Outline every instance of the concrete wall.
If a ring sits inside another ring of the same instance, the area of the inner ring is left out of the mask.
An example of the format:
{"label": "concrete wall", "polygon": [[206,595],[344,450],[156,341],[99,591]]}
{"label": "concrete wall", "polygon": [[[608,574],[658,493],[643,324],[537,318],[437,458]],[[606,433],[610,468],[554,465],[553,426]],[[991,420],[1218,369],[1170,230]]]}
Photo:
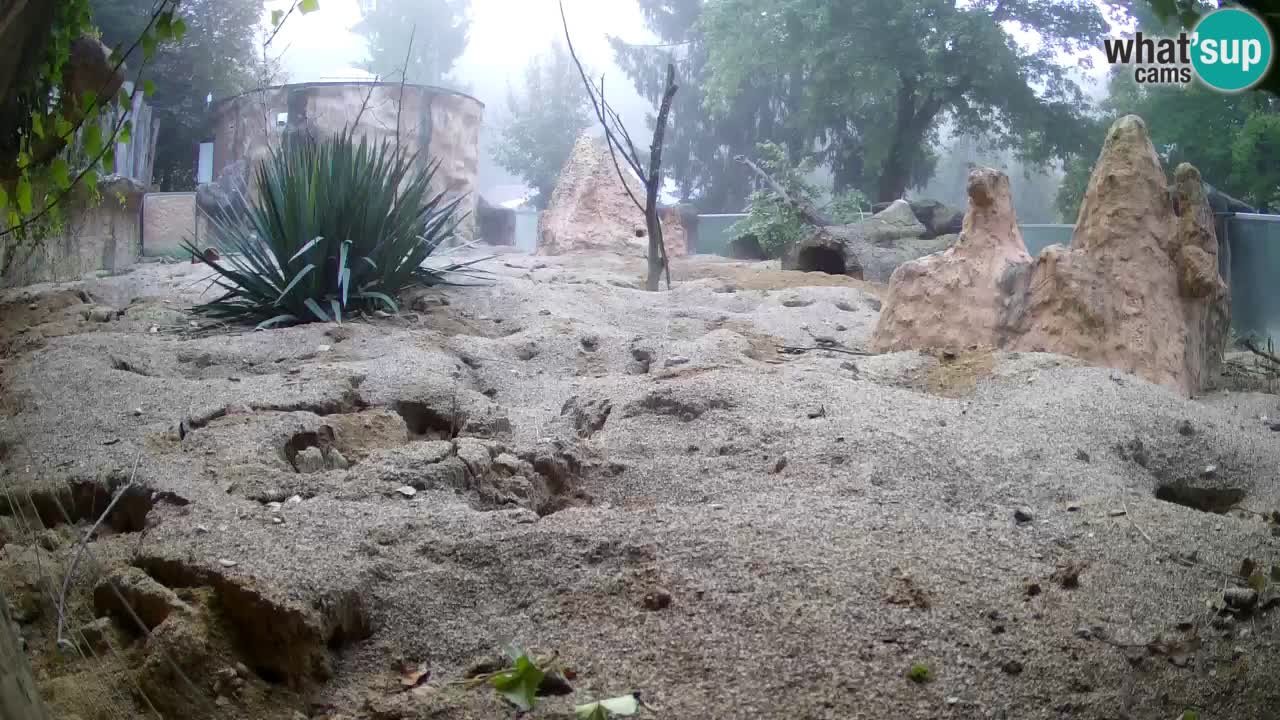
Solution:
{"label": "concrete wall", "polygon": [[5,248],[0,248],[0,267],[12,264],[0,280],[0,286],[10,287],[42,282],[72,280],[97,271],[118,272],[135,263],[141,250],[141,211],[143,191],[137,183],[121,178],[109,178],[99,182],[100,200],[96,205],[81,194],[74,193],[62,208],[64,221],[62,232],[44,239],[36,246],[19,247],[13,250],[12,262],[5,262]]}
{"label": "concrete wall", "polygon": [[[470,215],[459,230],[466,241],[475,237],[480,129],[484,107],[481,102],[469,96],[439,88],[393,83],[309,83],[262,89],[214,103],[214,144],[213,173],[216,178],[226,166],[245,157],[253,163],[268,157],[286,129],[308,129],[319,135],[335,133],[352,124],[369,140],[395,142],[398,123],[401,146],[417,153],[420,164],[439,160],[433,191],[468,195],[461,208]],[[284,128],[277,125],[281,113],[288,113]],[[250,183],[257,181],[251,171]]]}
{"label": "concrete wall", "polygon": [[170,256],[187,257],[188,253],[182,249],[182,242],[189,239],[204,248],[208,234],[207,219],[197,213],[194,193],[148,193],[142,199],[142,256]]}

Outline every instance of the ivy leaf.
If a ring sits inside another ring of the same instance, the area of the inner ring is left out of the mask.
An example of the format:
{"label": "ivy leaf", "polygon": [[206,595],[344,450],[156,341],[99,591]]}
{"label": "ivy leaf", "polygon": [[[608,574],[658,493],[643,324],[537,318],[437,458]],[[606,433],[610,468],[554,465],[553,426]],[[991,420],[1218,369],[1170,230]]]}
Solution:
{"label": "ivy leaf", "polygon": [[185,23],[181,18],[178,18],[173,21],[172,28],[174,37],[177,41],[181,41],[184,37],[188,28]]}
{"label": "ivy leaf", "polygon": [[82,176],[82,181],[89,189],[92,193],[96,194],[98,190],[98,174],[96,170],[91,168],[85,171]]}
{"label": "ivy leaf", "polygon": [[172,38],[172,20],[173,22],[172,10],[164,13],[160,14],[155,25],[155,32],[158,40],[163,41]]}
{"label": "ivy leaf", "polygon": [[490,681],[498,693],[524,711],[531,711],[536,701],[536,692],[546,674],[532,662],[525,653],[515,659],[515,667],[494,676]]}
{"label": "ivy leaf", "polygon": [[153,81],[149,79],[145,79],[143,85],[145,97],[150,97],[154,95],[155,90],[155,86]]}
{"label": "ivy leaf", "polygon": [[117,142],[121,144],[129,144],[131,140],[132,126],[131,121],[125,121],[119,131],[117,137]]}
{"label": "ivy leaf", "polygon": [[97,108],[97,96],[95,92],[91,91],[85,91],[82,96],[82,104],[86,109],[91,108]]}
{"label": "ivy leaf", "polygon": [[11,209],[8,213],[7,219],[8,221],[8,229],[16,229],[21,223],[21,219],[16,210]]}
{"label": "ivy leaf", "polygon": [[144,58],[149,61],[153,58],[158,42],[155,32],[149,30],[144,32],[140,39],[141,44],[144,54]]}
{"label": "ivy leaf", "polygon": [[16,188],[16,202],[18,211],[23,215],[29,215],[32,211],[32,188],[28,177],[24,175],[19,178]]}
{"label": "ivy leaf", "polygon": [[2,185],[0,186],[0,210],[4,210],[8,208],[9,202],[9,197],[7,192]]}
{"label": "ivy leaf", "polygon": [[633,693],[626,695],[612,698],[596,702],[575,706],[574,710],[576,720],[605,720],[613,716],[633,716],[639,711],[640,704],[637,696]]}
{"label": "ivy leaf", "polygon": [[55,131],[58,137],[68,138],[74,130],[74,125],[67,119],[60,116],[55,119]]}
{"label": "ivy leaf", "polygon": [[271,25],[274,27],[279,26],[283,20],[284,16],[284,10],[272,10],[271,17]]}
{"label": "ivy leaf", "polygon": [[110,173],[115,171],[115,143],[109,146],[103,156],[102,163],[103,167]]}
{"label": "ivy leaf", "polygon": [[83,146],[86,153],[92,157],[97,157],[102,151],[102,136],[101,127],[96,124],[85,126],[82,138]]}
{"label": "ivy leaf", "polygon": [[31,117],[31,129],[33,134],[37,137],[43,139],[44,137],[43,119],[39,114],[33,113]]}
{"label": "ivy leaf", "polygon": [[71,184],[69,167],[65,159],[61,157],[57,157],[51,163],[49,167],[51,177],[56,187],[60,190],[67,190]]}
{"label": "ivy leaf", "polygon": [[307,14],[319,10],[319,0],[302,0],[299,4],[299,9],[302,14]]}

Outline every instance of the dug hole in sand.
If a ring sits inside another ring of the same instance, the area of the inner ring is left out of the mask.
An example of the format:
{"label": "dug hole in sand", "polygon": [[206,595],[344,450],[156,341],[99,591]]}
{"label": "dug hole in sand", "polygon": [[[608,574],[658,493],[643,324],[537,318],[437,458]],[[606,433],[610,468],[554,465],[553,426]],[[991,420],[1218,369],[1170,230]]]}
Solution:
{"label": "dug hole in sand", "polygon": [[[255,332],[189,326],[201,272],[189,265],[147,264],[119,277],[9,292],[4,306],[0,581],[31,656],[41,693],[58,718],[276,718],[501,718],[516,714],[490,687],[460,684],[513,641],[568,668],[573,694],[543,698],[534,716],[571,717],[574,704],[638,691],[661,718],[1174,718],[1190,707],[1211,718],[1267,718],[1280,698],[1275,608],[1280,451],[1277,396],[1203,388],[1192,400],[1180,386],[1054,354],[974,348],[871,354],[868,348],[889,292],[858,280],[699,256],[672,259],[673,289],[641,291],[642,258],[582,252],[563,256],[502,255],[487,264],[497,279],[484,287],[423,291],[403,316]],[[58,651],[58,605],[47,584],[75,562],[74,544],[126,484],[68,588],[62,634],[75,651]]]}

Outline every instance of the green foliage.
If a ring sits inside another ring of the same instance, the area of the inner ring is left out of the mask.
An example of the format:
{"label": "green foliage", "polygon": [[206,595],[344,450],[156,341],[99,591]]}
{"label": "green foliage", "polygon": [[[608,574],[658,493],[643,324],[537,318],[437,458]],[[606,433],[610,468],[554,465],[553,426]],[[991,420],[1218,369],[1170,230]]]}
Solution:
{"label": "green foliage", "polygon": [[704,0],[637,0],[647,26],[665,47],[630,44],[617,37],[609,37],[615,61],[631,80],[636,91],[656,107],[664,93],[667,63],[674,63],[679,90],[673,99],[664,142],[663,169],[673,181],[681,201],[695,203],[702,212],[735,213],[745,210],[753,179],[733,160],[734,156],[753,153],[758,142],[769,140],[786,145],[793,154],[800,154],[800,133],[787,126],[789,109],[784,81],[769,73],[753,76],[731,101],[726,112],[710,114],[706,109],[706,90],[710,72],[710,57],[706,34],[695,31],[703,11]]}
{"label": "green foliage", "polygon": [[[769,188],[752,192],[747,216],[732,225],[728,231],[734,239],[754,237],[767,256],[773,258],[781,256],[787,247],[799,241],[814,230],[792,206]],[[757,164],[778,182],[791,197],[814,204],[820,190],[804,178],[814,170],[815,162],[812,157],[793,165],[786,149],[774,143],[765,142],[757,146]],[[855,222],[861,219],[869,208],[865,196],[855,190],[850,190],[835,197],[827,209],[830,219],[837,224]]]}
{"label": "green foliage", "polygon": [[425,84],[458,84],[447,78],[457,59],[466,48],[470,23],[468,15],[469,0],[378,0],[374,8],[352,30],[366,39],[370,58],[362,67],[386,80]]}
{"label": "green foliage", "polygon": [[[157,35],[171,38],[157,46],[151,58],[146,80],[142,84],[158,129],[153,180],[162,190],[189,190],[195,187],[194,149],[211,134],[205,96],[212,94],[216,99],[237,94],[255,88],[260,80],[254,75],[263,52],[255,40],[262,14],[262,0],[182,0],[182,17],[169,21],[166,32],[157,28]],[[140,35],[153,0],[90,0],[95,21],[107,44],[125,49]],[[141,60],[146,48],[141,48],[125,59],[132,65]]]}
{"label": "green foliage", "polygon": [[195,311],[216,318],[234,321],[255,320],[262,326],[320,321],[339,321],[356,309],[398,309],[394,298],[411,285],[441,283],[444,273],[460,268],[456,265],[443,270],[425,269],[422,262],[451,238],[462,217],[457,211],[462,198],[447,200],[443,192],[431,196],[430,185],[438,163],[419,168],[415,157],[393,148],[388,140],[372,147],[365,138],[357,143],[349,130],[321,142],[304,135],[289,135],[257,172],[257,189],[244,216],[220,215],[210,218],[211,236],[224,255],[217,261],[204,260],[201,249],[186,241],[183,246],[216,271],[213,282],[226,293]]}
{"label": "green foliage", "polygon": [[[1057,206],[1067,222],[1073,222],[1109,125],[1123,115],[1136,114],[1145,120],[1151,139],[1168,173],[1183,161],[1195,165],[1206,182],[1237,198],[1261,207],[1280,202],[1277,190],[1280,186],[1280,125],[1274,119],[1280,108],[1280,101],[1268,94],[1255,92],[1228,94],[1215,92],[1195,83],[1188,86],[1148,86],[1135,83],[1131,69],[1120,67],[1112,71],[1108,85],[1109,92],[1089,130],[1090,141],[1065,163],[1066,176],[1057,199]],[[1135,11],[1139,29],[1149,34],[1168,34],[1177,29],[1137,3]],[[1213,3],[1177,1],[1182,7],[1198,11],[1210,8]]]}
{"label": "green foliage", "polygon": [[589,101],[578,70],[564,46],[556,42],[548,53],[531,61],[526,70],[524,88],[520,95],[508,89],[509,118],[500,130],[500,141],[493,154],[495,162],[536,190],[535,202],[539,208],[545,208],[560,173],[571,153],[577,138],[594,120],[588,105]]}
{"label": "green foliage", "polygon": [[[512,646],[506,650],[512,664],[504,669],[467,680],[462,683],[473,687],[483,683],[493,687],[497,693],[524,713],[532,712],[537,705],[539,697],[546,694],[567,694],[572,692],[556,662],[555,657],[535,659],[518,647]],[[638,713],[644,705],[637,692],[574,706],[574,720],[606,720],[610,718],[632,716]]]}
{"label": "green foliage", "polygon": [[[857,4],[812,0],[708,0],[697,27],[705,34],[709,52],[708,105],[721,115],[731,112],[735,99],[754,91],[765,76],[778,81],[776,102],[786,107],[779,131],[799,134],[787,142],[793,154],[813,142],[822,147],[822,158],[832,165],[836,189],[857,188],[881,201],[898,199],[906,188],[926,182],[936,159],[931,151],[942,119],[949,118],[960,133],[984,134],[1000,145],[1017,149],[1022,160],[1038,163],[1067,156],[1088,141],[1082,132],[1084,96],[1059,56],[1098,48],[1110,29],[1095,3],[1066,0],[1003,0],[994,12],[990,3],[940,3],[923,0],[873,0]],[[1035,50],[1023,50],[1007,28],[1014,23],[1036,30],[1040,43]]]}
{"label": "green foliage", "polygon": [[538,690],[546,674],[525,653],[521,652],[514,657],[514,667],[496,674],[491,678],[490,682],[499,694],[525,712],[531,711],[536,703]]}
{"label": "green foliage", "polygon": [[930,681],[933,679],[931,670],[928,666],[922,663],[916,663],[907,671],[907,676],[911,681],[922,684]]}
{"label": "green foliage", "polygon": [[1271,112],[1257,112],[1249,115],[1237,133],[1230,146],[1233,169],[1231,187],[1241,193],[1241,199],[1254,205],[1275,209],[1280,207],[1280,116]]}

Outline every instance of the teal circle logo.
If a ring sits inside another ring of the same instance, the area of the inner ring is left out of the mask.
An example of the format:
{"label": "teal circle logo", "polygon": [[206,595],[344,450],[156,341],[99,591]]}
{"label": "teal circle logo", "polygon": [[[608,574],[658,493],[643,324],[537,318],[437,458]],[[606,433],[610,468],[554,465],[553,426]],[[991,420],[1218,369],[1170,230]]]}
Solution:
{"label": "teal circle logo", "polygon": [[1225,8],[1207,14],[1201,18],[1194,29],[1192,64],[1201,81],[1211,88],[1225,92],[1236,92],[1246,90],[1256,85],[1267,71],[1273,59],[1273,42],[1267,26],[1259,17],[1246,10],[1238,8]]}

